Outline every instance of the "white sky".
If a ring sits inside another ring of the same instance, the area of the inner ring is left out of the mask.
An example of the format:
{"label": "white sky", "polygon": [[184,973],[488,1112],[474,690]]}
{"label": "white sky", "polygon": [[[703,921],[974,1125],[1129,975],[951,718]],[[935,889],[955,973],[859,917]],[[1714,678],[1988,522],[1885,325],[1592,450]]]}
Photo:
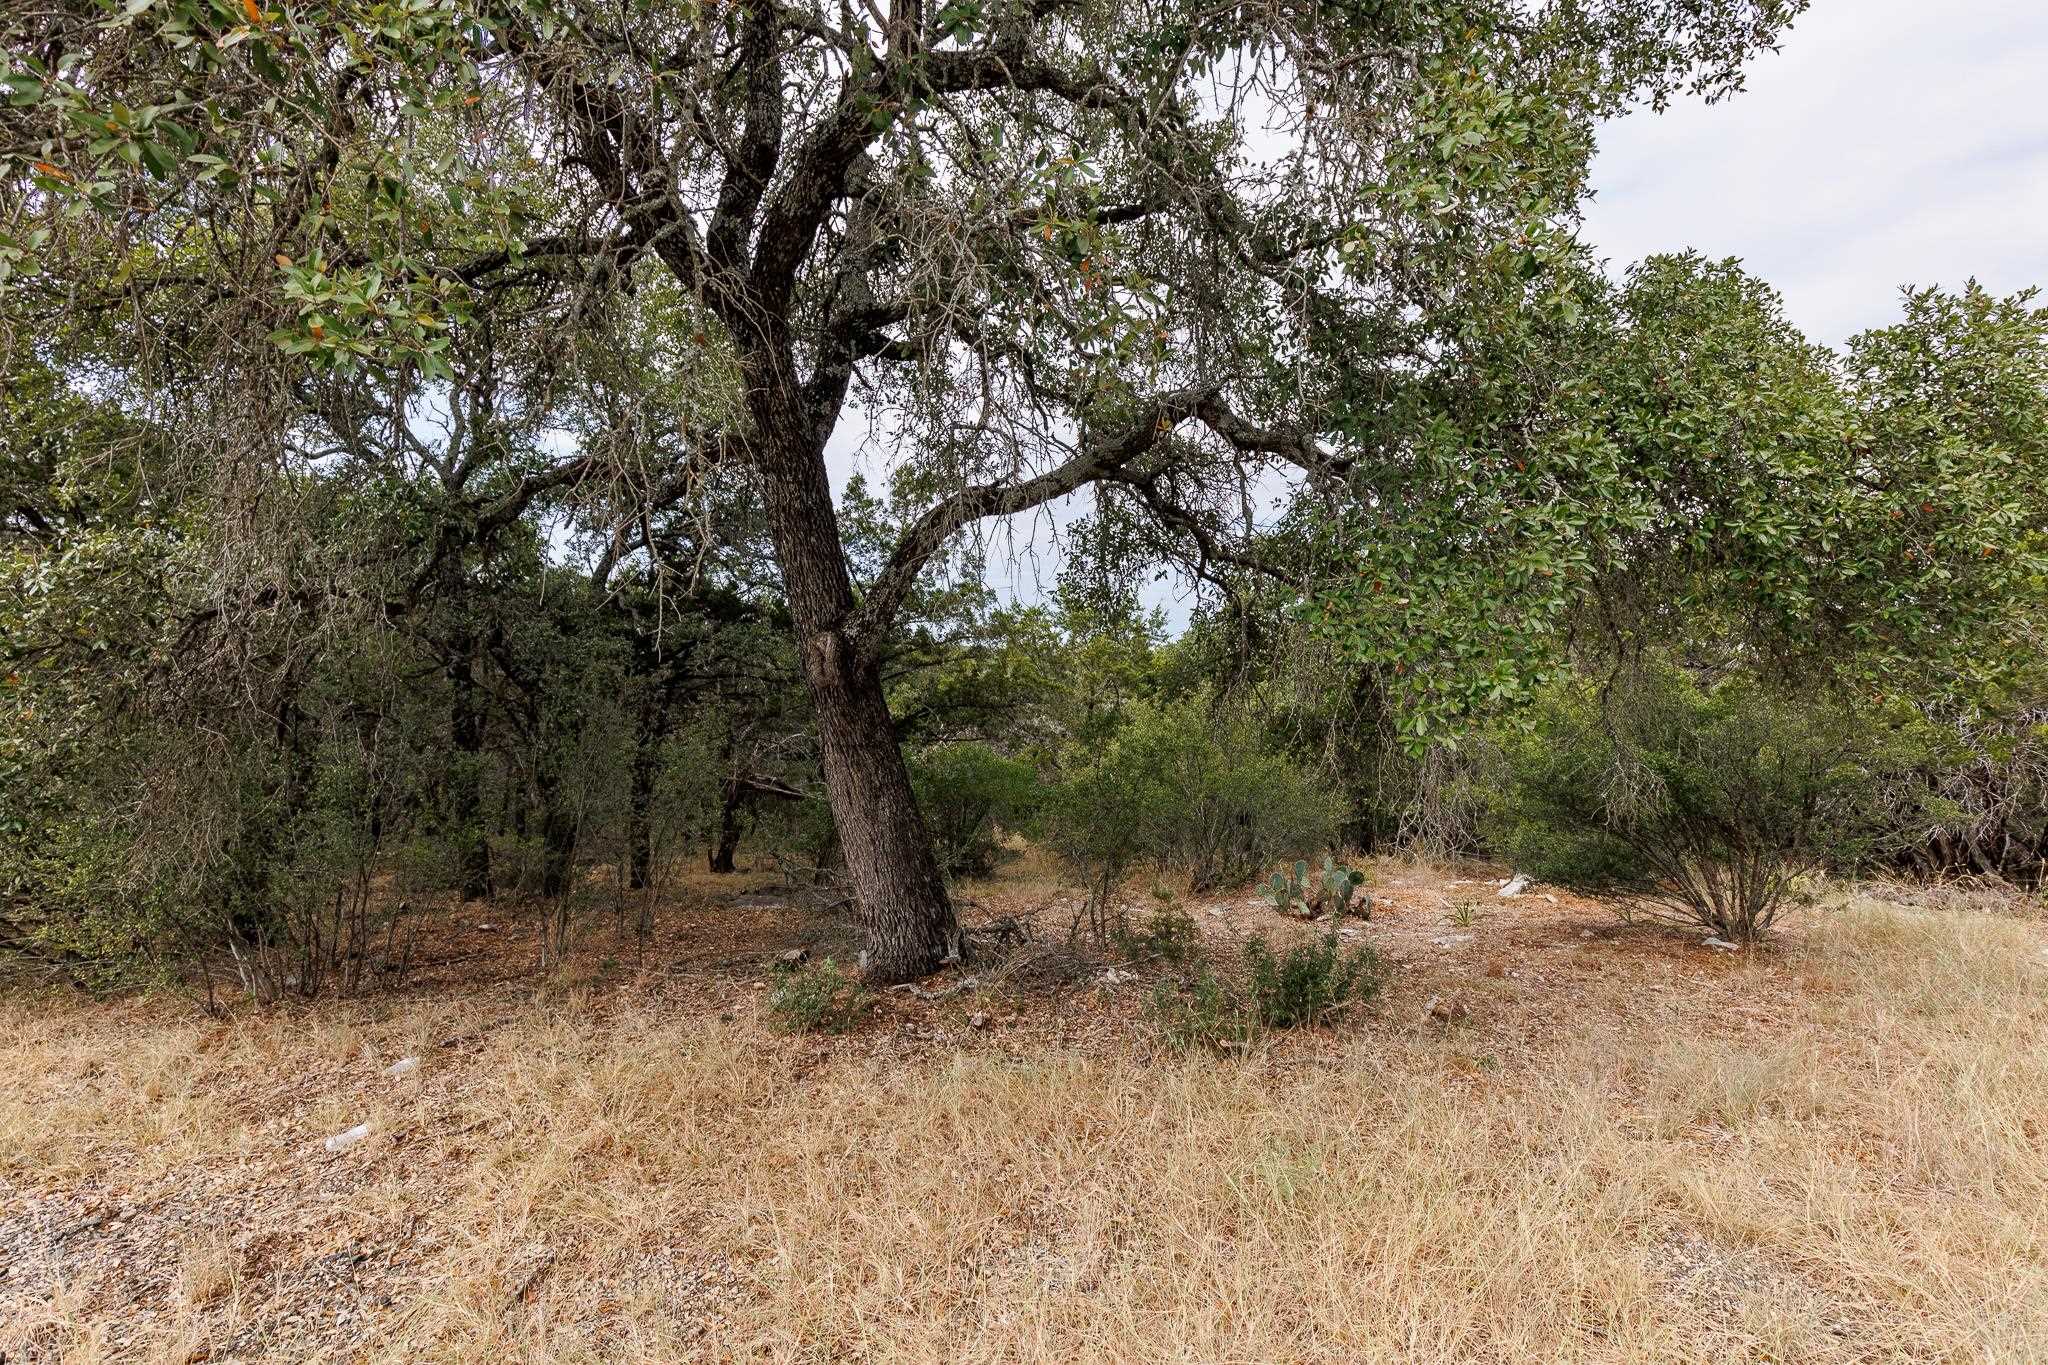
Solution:
{"label": "white sky", "polygon": [[1715,107],[1688,100],[1659,115],[1643,110],[1609,125],[1602,137],[1584,235],[1616,270],[1652,252],[1692,247],[1716,257],[1735,256],[1784,295],[1789,315],[1813,340],[1837,345],[1859,330],[1896,319],[1901,285],[1957,287],[1972,276],[1999,293],[2048,282],[2048,4],[2041,0],[1818,0],[1774,53],[1751,63],[1746,90]]}
{"label": "white sky", "polygon": [[[1746,90],[1716,106],[1681,100],[1661,114],[1641,110],[1607,126],[1592,173],[1594,193],[1582,234],[1617,274],[1646,254],[1694,248],[1715,257],[1734,256],[1783,294],[1790,319],[1814,340],[1832,345],[1899,316],[1898,291],[1905,285],[1957,287],[1973,276],[1998,293],[2048,283],[2048,0],[1818,0],[1773,53],[1750,63]],[[991,580],[1006,599],[1040,600],[1058,570],[1055,554],[1041,553],[1021,564],[991,563]],[[835,438],[831,461],[836,488],[858,463],[877,477],[876,461],[857,458],[858,428]],[[1161,583],[1144,595],[1182,625],[1189,610],[1181,584]],[[1076,509],[1054,508],[1061,523]]]}

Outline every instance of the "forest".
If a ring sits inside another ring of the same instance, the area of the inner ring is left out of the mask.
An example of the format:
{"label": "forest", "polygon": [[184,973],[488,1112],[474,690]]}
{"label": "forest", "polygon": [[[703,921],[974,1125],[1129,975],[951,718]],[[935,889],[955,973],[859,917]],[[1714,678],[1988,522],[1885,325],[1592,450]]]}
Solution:
{"label": "forest", "polygon": [[[885,0],[25,0],[0,28],[0,970],[20,1037],[6,1069],[94,1083],[79,1040],[146,1026],[183,1102],[243,1112],[195,1078],[285,1047],[304,1076],[490,995],[456,963],[481,961],[612,1065],[673,1097],[696,1085],[760,1112],[747,1067],[865,1066],[830,1050],[928,1027],[967,1037],[1099,996],[1127,1001],[1087,1067],[1166,1066],[1157,1090],[1217,1122],[1298,1049],[1392,1047],[1410,1031],[1486,1070],[1472,1000],[1520,982],[1514,951],[1452,984],[1420,968],[1504,924],[1688,966],[1703,1039],[1745,1013],[1722,997],[1905,970],[1901,934],[1961,935],[1944,972],[2034,949],[2048,847],[2048,307],[1968,281],[1899,291],[1886,322],[1835,345],[1804,336],[1769,279],[1688,247],[1614,263],[1581,233],[1600,128],[1629,109],[1740,98],[1748,66],[1795,38],[1806,0]],[[1151,1345],[1049,1322],[986,1358],[1369,1359],[1406,1331],[1418,1358],[1714,1358],[1784,1343],[1751,1320],[1731,1337],[1544,1336],[1530,1316],[1474,1322],[1431,1308],[1430,1252],[1377,1250],[1420,1278],[1364,1339],[1280,1305],[1198,1324],[1184,1285]],[[936,1358],[949,1311],[878,1299],[858,1330],[757,1268],[755,1336],[648,1337],[651,1359],[758,1349],[775,1358]],[[83,1138],[39,1172],[49,1135],[31,1102],[0,1113],[0,1252],[55,1267],[60,1204],[134,1173]],[[1888,1300],[1861,1310],[1905,1333],[1759,1358],[1995,1358],[2048,1319],[2048,1280],[2033,1242],[2021,1291],[1972,1328]],[[1976,1166],[1994,1204],[2048,1188],[2029,1116],[2048,1121],[2041,982],[1996,970],[2008,1066],[2032,1070],[1992,1119],[2014,1144]],[[492,1332],[568,1278],[574,1234],[554,1231],[546,1259],[448,1272],[510,1299]],[[123,1322],[56,1273],[26,1350],[69,1359],[65,1321]],[[850,1087],[920,1105],[973,1080],[901,1057]],[[236,1290],[188,1293],[178,1349],[209,1350]],[[450,1306],[390,1358],[472,1358]],[[252,1309],[229,1352],[319,1355]],[[627,1347],[533,1330],[519,1358],[613,1358]],[[665,1005],[651,982],[679,961],[716,967],[702,993]],[[939,1251],[866,1247],[839,1263],[930,1268]],[[531,1037],[478,1074],[515,1074],[554,1045]],[[1601,986],[1517,1009],[1605,1009]],[[1942,991],[1991,1009],[1988,978],[1954,976]],[[848,1180],[909,1189],[891,1163]],[[1670,1091],[1729,1094],[1721,1070]],[[1735,1109],[1789,1123],[1783,1097]]]}

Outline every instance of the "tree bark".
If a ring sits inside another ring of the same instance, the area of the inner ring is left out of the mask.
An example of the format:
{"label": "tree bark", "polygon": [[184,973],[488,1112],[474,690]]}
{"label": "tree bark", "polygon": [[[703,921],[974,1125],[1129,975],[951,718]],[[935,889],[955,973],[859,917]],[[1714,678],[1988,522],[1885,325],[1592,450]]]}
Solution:
{"label": "tree bark", "polygon": [[492,893],[489,843],[482,825],[481,775],[485,717],[474,678],[472,653],[466,642],[458,644],[449,672],[453,693],[451,740],[454,757],[450,775],[453,833],[458,846],[462,893],[464,900],[488,900]]}
{"label": "tree bark", "polygon": [[958,926],[911,783],[873,653],[859,648],[846,631],[854,600],[821,448],[791,431],[794,439],[759,462],[766,510],[785,584],[807,687],[817,718],[826,786],[866,942],[863,973],[876,983],[896,983],[927,975],[959,952]]}
{"label": "tree bark", "polygon": [[739,816],[743,786],[736,778],[728,777],[724,784],[717,837],[709,853],[708,868],[712,874],[732,874],[735,870],[735,855],[740,836]]}

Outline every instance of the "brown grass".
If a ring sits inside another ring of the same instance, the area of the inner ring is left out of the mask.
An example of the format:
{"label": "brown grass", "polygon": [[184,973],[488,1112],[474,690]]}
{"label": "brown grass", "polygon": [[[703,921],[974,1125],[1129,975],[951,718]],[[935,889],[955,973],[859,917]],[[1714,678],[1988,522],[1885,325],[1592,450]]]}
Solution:
{"label": "brown grass", "polygon": [[[1775,954],[1732,960],[1655,932],[1587,939],[1587,906],[1489,903],[1470,944],[1438,946],[1450,872],[1386,868],[1389,908],[1370,932],[1397,965],[1397,986],[1375,1010],[1332,1031],[1266,1041],[1241,1060],[1158,1055],[1125,989],[1002,1000],[1004,1025],[970,1028],[971,996],[935,1006],[891,996],[878,1019],[846,1041],[782,1038],[765,1029],[752,976],[451,992],[208,1021],[173,1003],[13,999],[0,1014],[0,1352],[55,1359],[681,1360],[1071,1361],[2026,1360],[2048,1351],[2048,959],[2035,921],[1851,900],[1806,919]],[[1448,1029],[1424,1019],[1421,1000],[1448,989],[1471,1003],[1473,1023]],[[319,1140],[367,1118],[377,1134],[338,1156]],[[395,1082],[380,1067],[410,1052],[425,1065]]]}

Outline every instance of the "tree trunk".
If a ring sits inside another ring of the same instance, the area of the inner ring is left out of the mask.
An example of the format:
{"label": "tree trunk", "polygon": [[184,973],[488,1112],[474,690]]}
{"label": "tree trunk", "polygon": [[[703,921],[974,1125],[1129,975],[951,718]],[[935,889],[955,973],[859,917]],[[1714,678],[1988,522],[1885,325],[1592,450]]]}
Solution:
{"label": "tree trunk", "polygon": [[874,981],[892,983],[927,975],[958,950],[957,925],[922,815],[917,806],[875,662],[861,662],[837,632],[823,632],[805,641],[806,673],[820,729],[827,791],[868,942],[864,970]]}
{"label": "tree trunk", "polygon": [[451,746],[454,752],[451,774],[451,816],[460,865],[462,895],[465,900],[488,900],[492,894],[489,844],[482,822],[481,777],[485,717],[474,678],[472,657],[466,644],[459,646],[448,672],[452,686]]}
{"label": "tree trunk", "polygon": [[958,951],[958,928],[888,710],[877,660],[855,648],[845,629],[854,600],[821,451],[799,436],[760,462],[764,499],[790,606],[807,688],[819,726],[825,782],[866,940],[863,972],[876,983],[904,982],[928,974]]}
{"label": "tree trunk", "polygon": [[737,780],[728,778],[724,787],[717,838],[710,852],[708,862],[709,871],[714,874],[732,874],[735,870],[735,855],[740,836],[739,817],[743,787]]}
{"label": "tree trunk", "polygon": [[630,857],[629,890],[642,891],[649,889],[652,879],[652,841],[649,823],[643,814],[636,814]]}

